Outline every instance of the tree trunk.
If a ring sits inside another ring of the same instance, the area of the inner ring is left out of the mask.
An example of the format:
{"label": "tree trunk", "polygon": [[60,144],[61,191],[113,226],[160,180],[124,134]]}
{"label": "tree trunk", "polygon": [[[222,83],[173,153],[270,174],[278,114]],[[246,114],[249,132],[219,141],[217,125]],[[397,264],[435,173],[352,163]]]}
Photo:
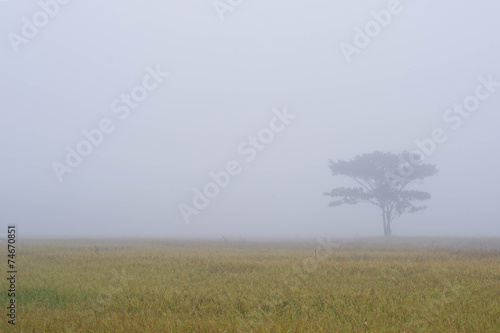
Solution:
{"label": "tree trunk", "polygon": [[384,236],[386,237],[390,237],[392,232],[391,229],[390,222],[391,224],[391,219],[390,214],[385,210],[387,209],[383,208],[383,212],[382,217],[383,215]]}
{"label": "tree trunk", "polygon": [[386,223],[387,233],[387,237],[391,237],[392,232],[391,227],[391,219],[392,221],[390,214],[388,213],[386,213]]}
{"label": "tree trunk", "polygon": [[386,237],[388,237],[386,216],[385,208],[382,209],[383,213],[382,212],[383,219],[384,235]]}

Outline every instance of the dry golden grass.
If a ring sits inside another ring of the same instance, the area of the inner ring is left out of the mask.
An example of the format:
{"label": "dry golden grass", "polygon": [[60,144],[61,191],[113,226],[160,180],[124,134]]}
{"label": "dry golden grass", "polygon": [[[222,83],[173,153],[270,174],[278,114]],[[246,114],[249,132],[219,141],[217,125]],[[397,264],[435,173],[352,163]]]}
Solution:
{"label": "dry golden grass", "polygon": [[[5,314],[0,326],[0,331],[35,332],[500,332],[500,252],[496,249],[451,248],[438,250],[434,247],[396,244],[387,244],[383,241],[368,243],[344,243],[327,251],[323,248],[314,256],[315,243],[184,242],[176,241],[124,242],[31,242],[19,243],[17,256],[18,272],[17,290],[18,318],[15,330],[7,322]],[[2,291],[7,289],[7,279],[2,279]],[[4,305],[8,297],[4,291]]]}

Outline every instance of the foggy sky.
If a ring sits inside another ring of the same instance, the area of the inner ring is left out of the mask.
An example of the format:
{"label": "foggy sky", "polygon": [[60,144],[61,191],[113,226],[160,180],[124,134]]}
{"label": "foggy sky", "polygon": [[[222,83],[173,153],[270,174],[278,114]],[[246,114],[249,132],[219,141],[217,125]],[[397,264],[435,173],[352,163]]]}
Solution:
{"label": "foggy sky", "polygon": [[[335,187],[356,185],[341,177],[330,176],[328,160],[348,159],[377,150],[395,152],[418,149],[414,141],[430,138],[433,129],[442,128],[448,137],[425,162],[436,164],[440,173],[414,188],[432,193],[427,210],[399,218],[393,222],[393,236],[500,236],[500,160],[499,156],[500,86],[455,130],[442,118],[445,111],[474,93],[481,76],[500,82],[499,4],[494,1],[401,1],[402,11],[348,64],[339,46],[342,42],[353,44],[356,26],[362,28],[374,18],[369,13],[387,8],[389,1],[332,1],[262,0],[244,1],[220,19],[211,1],[72,1],[59,7],[59,12],[26,43],[19,45],[17,54],[8,36],[10,32],[22,36],[23,17],[30,19],[41,10],[38,1],[0,1],[1,52],[0,77],[0,149],[1,153],[0,192],[1,234],[9,223],[17,223],[21,237],[190,236],[381,236],[382,224],[377,207],[360,205],[329,209],[329,198],[321,194]],[[239,161],[242,171],[186,226],[178,208],[180,203],[192,204],[193,191],[211,181],[209,172],[223,170],[229,161]],[[115,129],[60,183],[51,163],[65,161],[66,146],[74,147],[85,138],[81,131],[95,129],[103,118],[111,119]],[[296,117],[249,163],[237,150],[240,144],[269,125],[275,110],[285,108]],[[169,74],[123,121],[112,109],[113,102],[142,83],[149,70],[158,67]]]}

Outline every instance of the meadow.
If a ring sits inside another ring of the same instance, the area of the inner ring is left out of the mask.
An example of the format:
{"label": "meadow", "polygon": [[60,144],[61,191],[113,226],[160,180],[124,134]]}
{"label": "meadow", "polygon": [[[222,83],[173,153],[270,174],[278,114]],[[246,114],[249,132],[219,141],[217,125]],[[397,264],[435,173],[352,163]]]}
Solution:
{"label": "meadow", "polygon": [[388,240],[381,239],[355,240],[263,240],[146,240],[142,241],[92,240],[56,241],[26,240],[18,244],[16,301],[18,314],[15,326],[7,324],[6,312],[8,281],[3,277],[1,284],[4,308],[0,331],[5,332],[500,332],[500,239],[401,239]]}

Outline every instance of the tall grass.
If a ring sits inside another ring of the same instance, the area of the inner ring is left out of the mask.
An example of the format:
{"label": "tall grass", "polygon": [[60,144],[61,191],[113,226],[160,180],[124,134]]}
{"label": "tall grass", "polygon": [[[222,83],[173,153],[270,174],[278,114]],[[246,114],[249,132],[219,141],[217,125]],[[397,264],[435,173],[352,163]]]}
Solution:
{"label": "tall grass", "polygon": [[[33,242],[21,243],[18,252],[18,318],[16,328],[17,332],[500,332],[500,251],[465,248],[436,249],[435,247],[395,244],[346,242],[314,259],[315,243],[187,242]],[[4,316],[0,326],[2,332],[13,331]],[[6,279],[2,279],[2,291],[7,289]],[[3,292],[5,305],[8,296]]]}

